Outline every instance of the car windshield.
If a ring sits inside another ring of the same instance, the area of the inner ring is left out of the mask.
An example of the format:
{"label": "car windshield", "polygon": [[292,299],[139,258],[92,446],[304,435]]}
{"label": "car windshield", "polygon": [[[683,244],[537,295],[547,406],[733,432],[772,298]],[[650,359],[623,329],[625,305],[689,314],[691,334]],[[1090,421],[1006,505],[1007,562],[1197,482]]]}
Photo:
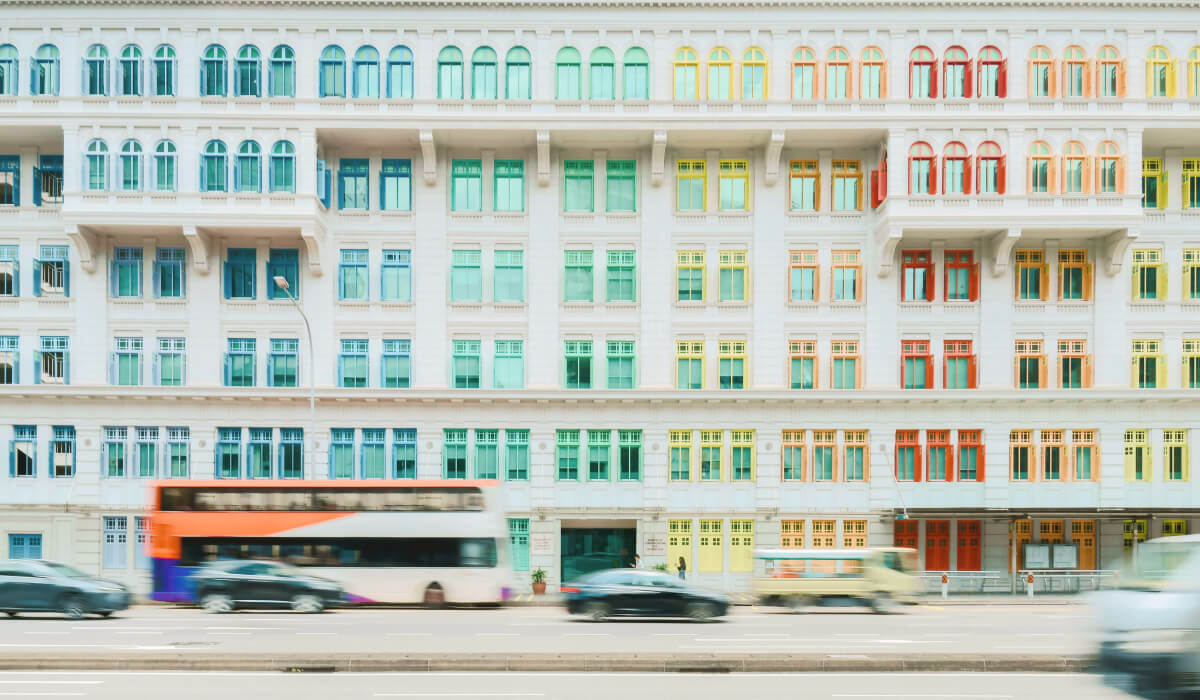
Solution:
{"label": "car windshield", "polygon": [[51,570],[56,574],[63,577],[79,579],[85,579],[92,577],[72,567],[58,563],[48,562],[43,562],[44,566]]}

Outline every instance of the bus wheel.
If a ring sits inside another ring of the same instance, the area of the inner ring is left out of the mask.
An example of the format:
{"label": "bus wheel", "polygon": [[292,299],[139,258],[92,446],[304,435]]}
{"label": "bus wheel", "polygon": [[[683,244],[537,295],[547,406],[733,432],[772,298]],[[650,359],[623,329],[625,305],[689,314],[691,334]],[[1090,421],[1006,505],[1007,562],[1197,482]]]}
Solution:
{"label": "bus wheel", "polygon": [[793,613],[802,613],[812,604],[809,598],[805,596],[793,596],[788,599],[787,606]]}
{"label": "bus wheel", "polygon": [[445,607],[445,597],[443,588],[436,582],[431,584],[424,590],[423,603],[424,607],[428,609],[439,609]]}
{"label": "bus wheel", "polygon": [[882,592],[876,594],[870,603],[874,612],[880,614],[888,614],[894,612],[897,605],[896,601],[887,594]]}

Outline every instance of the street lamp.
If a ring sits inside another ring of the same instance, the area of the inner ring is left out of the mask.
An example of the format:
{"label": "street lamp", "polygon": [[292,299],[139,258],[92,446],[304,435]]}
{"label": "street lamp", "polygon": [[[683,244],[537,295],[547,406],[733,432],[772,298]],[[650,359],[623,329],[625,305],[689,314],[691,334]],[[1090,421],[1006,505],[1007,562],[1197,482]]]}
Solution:
{"label": "street lamp", "polygon": [[290,291],[289,281],[283,276],[277,275],[272,278],[274,283],[293,304],[303,320],[306,331],[309,353],[309,394],[310,412],[309,431],[311,439],[310,444],[314,446],[309,456],[309,465],[315,460],[315,447],[316,443],[315,428],[315,360],[313,345],[313,337],[309,320],[303,309]]}

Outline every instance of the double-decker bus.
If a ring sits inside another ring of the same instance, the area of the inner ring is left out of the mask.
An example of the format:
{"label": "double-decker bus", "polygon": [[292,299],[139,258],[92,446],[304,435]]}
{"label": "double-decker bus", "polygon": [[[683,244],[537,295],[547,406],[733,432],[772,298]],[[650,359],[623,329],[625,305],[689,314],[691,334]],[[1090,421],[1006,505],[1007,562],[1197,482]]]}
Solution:
{"label": "double-decker bus", "polygon": [[374,603],[474,604],[503,602],[512,591],[513,577],[507,553],[507,530],[494,481],[253,481],[157,481],[152,485],[151,514],[152,600],[176,602],[195,600],[188,579],[195,567],[216,559],[252,558],[277,559],[341,583],[351,602]]}

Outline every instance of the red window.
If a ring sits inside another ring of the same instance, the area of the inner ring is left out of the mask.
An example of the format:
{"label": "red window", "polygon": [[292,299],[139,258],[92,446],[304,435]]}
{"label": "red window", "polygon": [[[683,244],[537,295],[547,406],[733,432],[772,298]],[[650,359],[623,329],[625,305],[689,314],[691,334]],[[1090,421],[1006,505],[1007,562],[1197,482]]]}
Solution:
{"label": "red window", "polygon": [[945,97],[950,98],[968,98],[973,97],[973,63],[963,48],[957,46],[949,48],[946,52],[943,63],[943,82]]}
{"label": "red window", "polygon": [[978,194],[1003,194],[1006,190],[1006,160],[999,146],[995,142],[987,141],[980,145],[976,162],[975,184]]}
{"label": "red window", "polygon": [[871,174],[871,208],[878,208],[887,197],[887,156],[885,153],[876,169]]}
{"label": "red window", "polygon": [[932,357],[929,350],[930,344],[928,340],[917,341],[902,341],[902,387],[906,389],[923,389],[932,388],[933,384],[932,371]]}
{"label": "red window", "polygon": [[981,520],[960,520],[956,522],[957,536],[957,563],[956,570],[961,571],[981,571]]}
{"label": "red window", "polygon": [[942,186],[944,194],[969,194],[972,190],[972,160],[965,146],[959,142],[951,142],[945,146],[942,165]]}
{"label": "red window", "polygon": [[973,251],[946,251],[944,255],[944,300],[971,301],[978,301],[979,269],[973,258]]}
{"label": "red window", "polygon": [[953,458],[952,447],[950,443],[950,432],[946,430],[928,430],[926,435],[927,447],[927,457],[926,472],[928,481],[953,481]]}
{"label": "red window", "polygon": [[914,550],[918,549],[918,521],[914,520],[898,520],[894,522],[894,546],[899,547],[910,548]]}
{"label": "red window", "polygon": [[983,482],[985,475],[985,454],[981,430],[958,430],[958,441],[957,480],[964,482]]}
{"label": "red window", "polygon": [[949,567],[949,520],[927,520],[925,524],[925,571],[947,571]]}
{"label": "red window", "polygon": [[978,93],[980,97],[1003,98],[1007,96],[1007,61],[1002,56],[1001,52],[995,46],[988,46],[980,50],[978,65]]}
{"label": "red window", "polygon": [[973,342],[969,340],[944,340],[944,365],[943,369],[944,389],[972,389],[977,387],[976,359],[973,353]]}
{"label": "red window", "polygon": [[938,77],[937,62],[932,51],[928,47],[920,46],[913,50],[910,55],[909,74],[910,98],[938,98]]}
{"label": "red window", "polygon": [[902,252],[903,284],[903,301],[934,301],[934,266],[931,260],[930,251],[917,251],[907,250]]}
{"label": "red window", "polygon": [[898,430],[896,434],[896,480],[901,481],[922,481],[922,461],[919,440],[919,431],[913,430]]}
{"label": "red window", "polygon": [[909,162],[909,194],[937,194],[937,184],[936,159],[932,148],[926,142],[917,142],[910,147]]}

